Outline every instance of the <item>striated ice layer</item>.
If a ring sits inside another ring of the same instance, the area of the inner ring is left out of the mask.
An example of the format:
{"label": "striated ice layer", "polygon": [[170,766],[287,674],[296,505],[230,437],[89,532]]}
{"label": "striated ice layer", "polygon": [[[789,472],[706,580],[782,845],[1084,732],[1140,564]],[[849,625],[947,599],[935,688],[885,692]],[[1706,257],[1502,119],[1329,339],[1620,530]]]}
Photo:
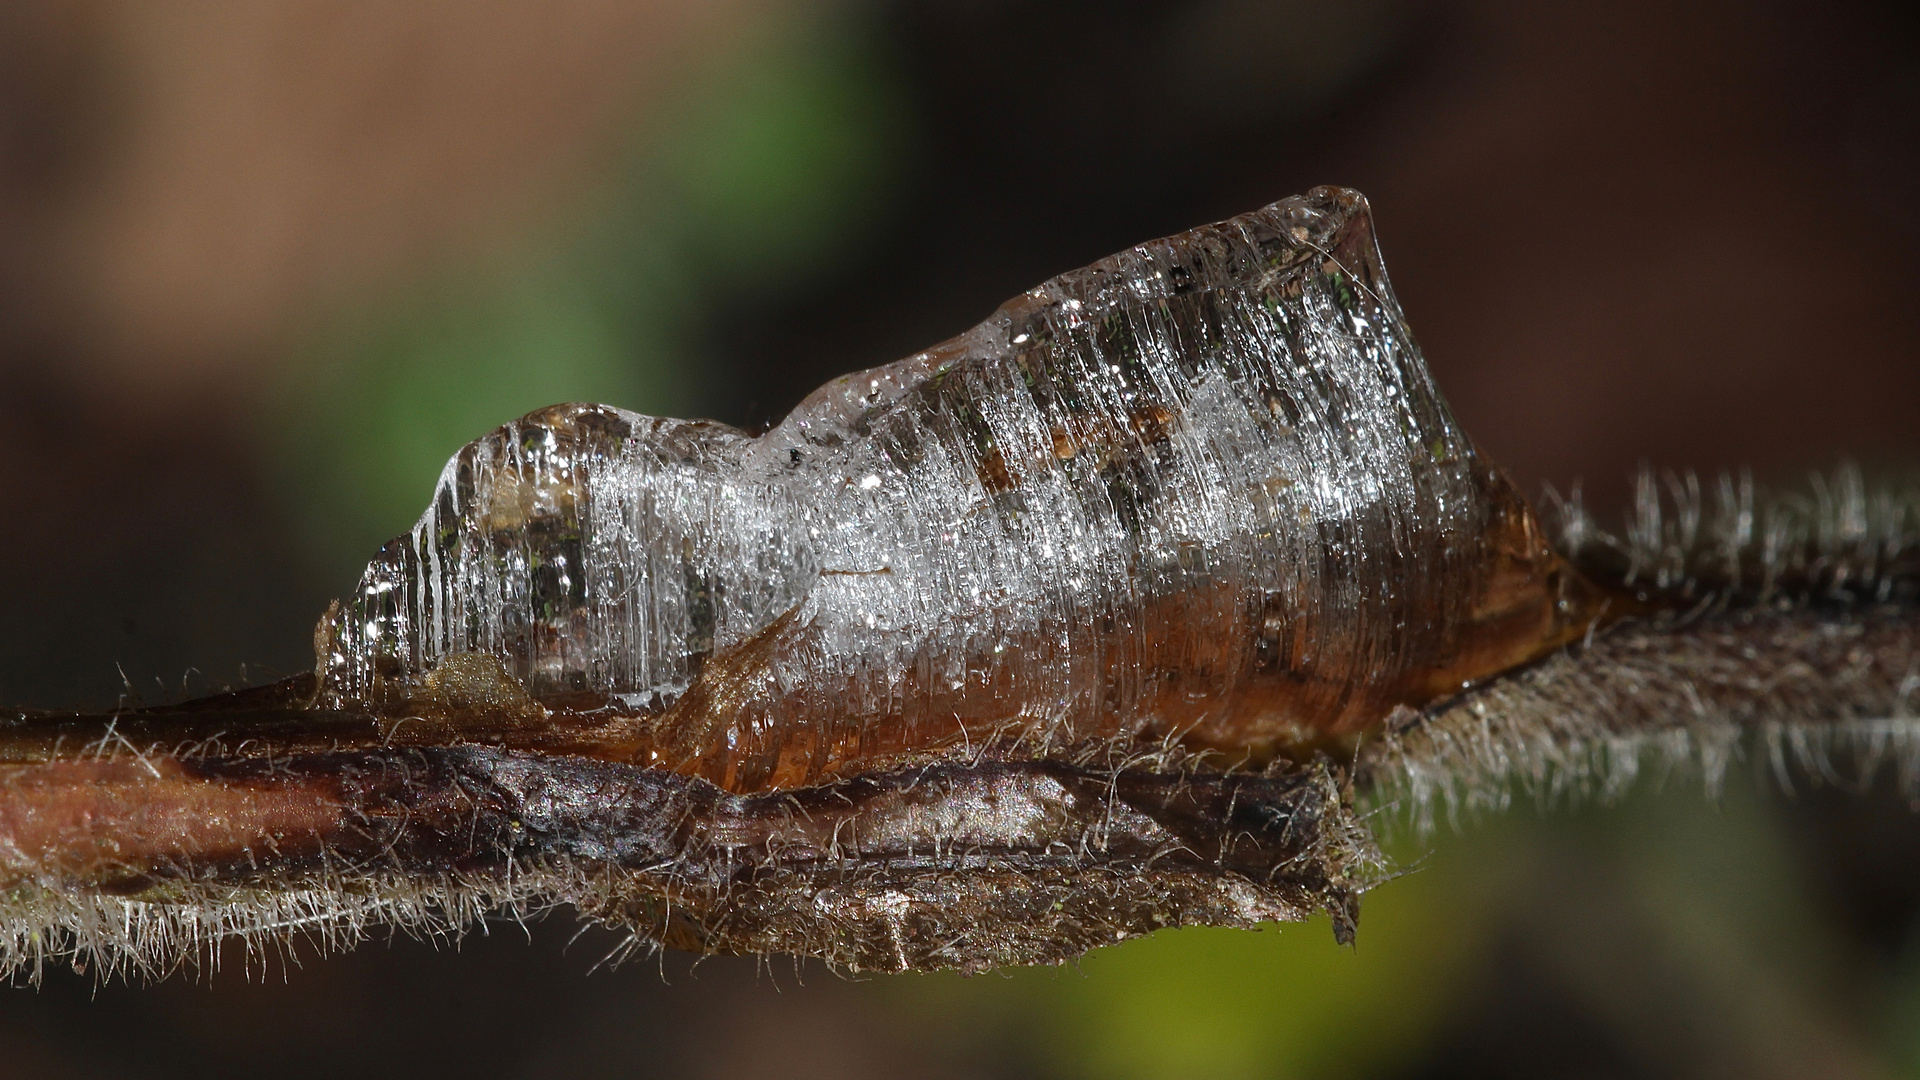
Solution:
{"label": "striated ice layer", "polygon": [[1238,218],[1137,247],[1039,286],[964,335],[898,363],[833,380],[760,438],[717,424],[655,419],[590,404],[540,410],[467,446],[449,464],[419,525],[384,548],[333,620],[323,676],[332,698],[391,708],[448,654],[490,652],[543,700],[583,691],[653,723],[635,754],[743,790],[799,784],[878,760],[1012,736],[1058,748],[1091,738],[1170,736],[1255,755],[1343,734],[1559,644],[1579,620],[1563,570],[1537,537],[1530,514],[1460,432],[1430,380],[1380,264],[1365,200],[1357,193],[1325,187]]}

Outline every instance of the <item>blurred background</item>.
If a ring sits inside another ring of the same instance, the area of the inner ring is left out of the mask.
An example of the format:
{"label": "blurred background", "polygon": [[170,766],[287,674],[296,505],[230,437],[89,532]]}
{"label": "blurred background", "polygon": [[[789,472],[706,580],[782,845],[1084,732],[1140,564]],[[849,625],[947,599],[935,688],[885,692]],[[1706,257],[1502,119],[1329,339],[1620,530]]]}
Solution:
{"label": "blurred background", "polygon": [[[304,670],[313,620],[383,540],[411,525],[447,455],[493,424],[569,398],[763,427],[828,376],[893,360],[965,329],[1015,293],[1114,250],[1330,182],[1371,196],[1388,267],[1438,378],[1466,429],[1531,492],[1583,478],[1590,502],[1617,508],[1636,462],[1715,469],[1744,464],[1786,485],[1849,458],[1877,476],[1911,475],[1920,460],[1920,18],[1893,1],[1532,3],[1527,0],[1201,0],[1185,3],[502,1],[10,0],[0,16],[0,702],[55,708],[166,700]],[[674,957],[589,973],[615,941],[568,924],[500,925],[452,950],[377,940],[344,957],[225,958],[222,971],[136,989],[53,971],[43,988],[0,990],[0,1076],[273,1076],[1618,1077],[1920,1076],[1920,819],[1894,791],[1782,790],[1741,777],[1716,805],[1682,782],[1609,809],[1533,808],[1393,849],[1412,872],[1369,895],[1356,949],[1337,949],[1324,921],[1262,932],[1177,931],[1093,954],[1075,969],[844,980],[812,966]]]}

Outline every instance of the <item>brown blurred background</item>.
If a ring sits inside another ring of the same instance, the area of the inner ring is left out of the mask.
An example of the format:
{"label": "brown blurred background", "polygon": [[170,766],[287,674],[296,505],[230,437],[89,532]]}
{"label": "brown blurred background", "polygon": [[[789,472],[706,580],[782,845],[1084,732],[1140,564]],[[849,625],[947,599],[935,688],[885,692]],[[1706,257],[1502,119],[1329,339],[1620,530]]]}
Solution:
{"label": "brown blurred background", "polygon": [[[1017,291],[1114,250],[1330,181],[1372,196],[1389,269],[1439,380],[1468,430],[1531,491],[1583,477],[1590,500],[1617,506],[1637,461],[1715,469],[1744,464],[1783,484],[1849,457],[1884,478],[1920,467],[1920,18],[1896,2],[1539,4],[1513,0],[1237,0],[1027,4],[988,0],[468,3],[12,1],[0,20],[0,701],[51,708],[164,699],[303,669],[312,621],[380,542],[411,524],[447,455],[492,424],[567,398],[761,426],[830,375],[891,360],[964,329]],[[1715,808],[1684,783],[1611,810],[1528,809],[1399,851],[1421,869],[1370,896],[1357,951],[1336,950],[1323,924],[1260,934],[1183,932],[1100,952],[1073,971],[846,982],[813,968],[677,958],[587,974],[612,941],[565,924],[503,925],[448,952],[401,940],[290,965],[229,954],[219,974],[101,990],[76,972],[0,994],[0,1075],[154,1077],[231,1075],[1314,1076],[1920,1076],[1920,820],[1889,790],[1861,798],[1740,781]]]}

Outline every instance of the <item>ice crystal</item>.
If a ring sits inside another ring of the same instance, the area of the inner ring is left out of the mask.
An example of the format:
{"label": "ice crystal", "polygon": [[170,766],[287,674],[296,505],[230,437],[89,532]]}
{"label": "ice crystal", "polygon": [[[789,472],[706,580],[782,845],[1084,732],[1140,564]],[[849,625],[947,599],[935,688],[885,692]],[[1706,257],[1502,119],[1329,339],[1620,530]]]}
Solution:
{"label": "ice crystal", "polygon": [[1054,747],[1095,736],[1181,736],[1198,745],[1260,749],[1349,730],[1555,644],[1568,608],[1526,511],[1457,427],[1429,377],[1382,268],[1364,198],[1325,187],[1220,224],[1140,246],[1026,292],[969,332],[907,360],[833,380],[759,438],[716,423],[655,419],[592,404],[540,410],[469,445],[448,464],[426,515],[373,562],[332,629],[324,675],[335,701],[401,699],[450,654],[492,653],[538,697],[588,692],[617,709],[661,715],[647,758],[745,789],[808,782],[855,762],[1012,734]]}

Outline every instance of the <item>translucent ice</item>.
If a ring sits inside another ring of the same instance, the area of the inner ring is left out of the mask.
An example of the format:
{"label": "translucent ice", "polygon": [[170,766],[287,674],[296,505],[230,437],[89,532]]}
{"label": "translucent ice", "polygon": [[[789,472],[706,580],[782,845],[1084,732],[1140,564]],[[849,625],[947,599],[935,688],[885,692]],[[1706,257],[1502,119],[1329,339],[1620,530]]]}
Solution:
{"label": "translucent ice", "polygon": [[1586,595],[1540,539],[1530,512],[1457,427],[1431,382],[1382,269],[1363,197],[1324,187],[1241,217],[1132,249],[1020,295],[970,332],[896,364],[835,379],[759,438],[716,423],[654,419],[595,404],[552,406],[491,433],[454,456],[418,526],[385,547],[322,635],[324,690],[333,700],[403,710],[447,656],[488,653],[547,706],[645,719],[634,755],[744,791],[791,786],[891,762],[1010,741],[1041,751],[1171,737],[1241,757],[1300,751],[1548,651],[1586,627]]}

